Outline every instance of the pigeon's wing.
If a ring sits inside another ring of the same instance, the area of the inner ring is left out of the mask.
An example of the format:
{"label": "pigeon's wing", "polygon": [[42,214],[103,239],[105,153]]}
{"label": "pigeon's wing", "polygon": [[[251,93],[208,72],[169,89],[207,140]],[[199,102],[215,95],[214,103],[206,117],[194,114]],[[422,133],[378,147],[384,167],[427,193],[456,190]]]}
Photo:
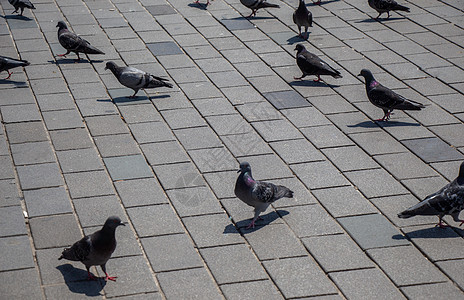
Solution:
{"label": "pigeon's wing", "polygon": [[0,71],[8,70],[17,67],[24,66],[28,66],[30,63],[27,61],[23,60],[19,60],[7,57],[1,56],[0,57]]}
{"label": "pigeon's wing", "polygon": [[311,75],[316,73],[315,72],[317,71],[318,67],[318,62],[313,57],[314,55],[308,52],[304,53],[301,53],[297,55],[297,64],[302,71],[303,73]]}
{"label": "pigeon's wing", "polygon": [[279,185],[275,185],[271,183],[258,181],[254,187],[251,194],[254,199],[260,202],[267,203],[271,203],[281,198],[286,197],[293,197],[293,192],[287,188],[283,186]]}
{"label": "pigeon's wing", "polygon": [[78,51],[86,42],[86,41],[74,33],[69,31],[65,31],[59,35],[59,41],[60,43],[65,49],[73,51]]}
{"label": "pigeon's wing", "polygon": [[397,105],[402,103],[407,99],[397,94],[388,88],[383,86],[380,84],[373,88],[368,91],[368,97],[373,104],[381,108],[392,109]]}
{"label": "pigeon's wing", "polygon": [[80,240],[72,245],[70,248],[66,248],[62,253],[62,258],[64,258],[73,261],[82,261],[86,260],[89,255],[91,251],[91,241],[89,236],[86,236]]}
{"label": "pigeon's wing", "polygon": [[19,0],[19,3],[25,7],[32,9],[35,9],[34,5],[28,0]]}
{"label": "pigeon's wing", "polygon": [[124,68],[123,68],[119,78],[117,79],[121,82],[120,83],[130,88],[139,88],[143,87],[146,80],[145,77],[147,75],[145,72],[135,68],[131,67],[126,67]]}
{"label": "pigeon's wing", "polygon": [[388,11],[393,9],[398,5],[396,1],[392,0],[376,0],[375,3],[377,9],[382,10]]}

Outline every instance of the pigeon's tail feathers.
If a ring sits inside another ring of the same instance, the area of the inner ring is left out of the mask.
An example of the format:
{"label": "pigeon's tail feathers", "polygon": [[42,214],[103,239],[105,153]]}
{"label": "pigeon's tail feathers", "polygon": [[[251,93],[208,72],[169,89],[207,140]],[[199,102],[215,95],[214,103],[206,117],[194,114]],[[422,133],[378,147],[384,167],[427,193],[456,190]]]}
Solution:
{"label": "pigeon's tail feathers", "polygon": [[405,219],[408,218],[415,216],[415,214],[414,214],[410,211],[408,210],[406,210],[398,214],[398,217],[401,218]]}
{"label": "pigeon's tail feathers", "polygon": [[420,110],[423,108],[425,108],[425,106],[419,103],[414,103],[410,100],[406,101],[405,101],[400,104],[395,106],[395,109],[406,110]]}
{"label": "pigeon's tail feathers", "polygon": [[397,10],[402,11],[410,12],[410,8],[397,4],[393,9],[393,10]]}
{"label": "pigeon's tail feathers", "polygon": [[332,77],[337,78],[342,78],[343,77],[339,71],[335,70],[334,69],[334,74],[332,74]]}
{"label": "pigeon's tail feathers", "polygon": [[443,213],[443,210],[440,205],[441,199],[439,195],[431,195],[424,200],[398,214],[398,218],[409,218],[418,215],[439,215]]}
{"label": "pigeon's tail feathers", "polygon": [[156,82],[152,82],[156,85],[154,86],[162,86],[170,88],[173,88],[173,86],[172,84],[168,82],[168,79],[152,75],[150,75],[154,80]]}
{"label": "pigeon's tail feathers", "polygon": [[262,5],[263,8],[280,8],[280,6],[279,5],[266,2],[263,2]]}
{"label": "pigeon's tail feathers", "polygon": [[93,46],[89,44],[87,44],[83,52],[83,53],[88,54],[105,54],[105,53]]}
{"label": "pigeon's tail feathers", "polygon": [[79,258],[78,252],[76,251],[75,247],[70,247],[72,248],[65,248],[62,253],[58,260],[65,259],[73,261],[81,261],[82,259],[83,258]]}
{"label": "pigeon's tail feathers", "polygon": [[277,187],[276,185],[275,198],[279,199],[284,197],[289,198],[293,198],[293,191],[284,186],[278,185]]}

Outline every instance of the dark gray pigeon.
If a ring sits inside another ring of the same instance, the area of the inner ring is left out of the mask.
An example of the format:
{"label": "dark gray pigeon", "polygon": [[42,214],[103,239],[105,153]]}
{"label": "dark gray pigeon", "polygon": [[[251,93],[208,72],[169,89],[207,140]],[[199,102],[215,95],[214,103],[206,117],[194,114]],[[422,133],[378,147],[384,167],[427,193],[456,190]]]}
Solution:
{"label": "dark gray pigeon", "polygon": [[251,222],[248,226],[247,229],[251,227],[254,228],[256,220],[258,219],[260,214],[266,210],[270,204],[283,197],[292,198],[293,196],[293,191],[284,186],[254,180],[252,176],[250,163],[246,162],[242,162],[238,171],[240,174],[237,179],[234,192],[237,197],[245,203],[254,208],[254,216]]}
{"label": "dark gray pigeon", "polygon": [[73,261],[81,261],[86,267],[88,274],[88,279],[96,280],[96,278],[91,274],[89,270],[91,266],[98,265],[101,267],[106,276],[105,281],[110,280],[115,281],[117,277],[109,276],[106,271],[106,263],[110,258],[116,247],[115,230],[120,225],[125,226],[121,221],[119,217],[113,216],[107,219],[102,229],[88,236],[86,236],[74,244],[69,248],[65,248],[58,260],[60,260],[64,258]]}
{"label": "dark gray pigeon", "polygon": [[69,53],[74,52],[78,57],[77,61],[81,60],[80,59],[79,53],[90,54],[106,54],[93,46],[87,41],[76,34],[68,30],[67,25],[63,21],[59,21],[56,27],[58,27],[58,37],[59,43],[68,51],[64,54],[57,55],[61,57],[66,57]]}
{"label": "dark gray pigeon", "polygon": [[297,25],[299,32],[299,36],[303,38],[305,38],[301,33],[301,27],[304,25],[306,38],[308,38],[309,35],[307,31],[308,31],[308,27],[312,27],[312,14],[307,8],[305,4],[304,0],[299,0],[299,5],[298,7],[293,14],[293,22]]}
{"label": "dark gray pigeon", "polygon": [[31,64],[28,61],[24,60],[19,60],[12,58],[1,56],[0,57],[0,72],[5,71],[9,72],[8,73],[8,76],[4,79],[8,79],[12,76],[10,75],[13,73],[8,70],[10,69],[23,66],[27,66]]}
{"label": "dark gray pigeon", "polygon": [[13,13],[17,13],[19,8],[21,11],[19,15],[22,16],[25,8],[34,9],[35,9],[34,5],[28,0],[8,0],[9,3],[14,6],[15,10]]}
{"label": "dark gray pigeon", "polygon": [[314,81],[318,82],[321,81],[320,75],[329,75],[335,78],[342,78],[341,73],[330,66],[316,55],[307,51],[303,44],[297,44],[294,50],[297,50],[296,61],[298,66],[303,73],[302,77],[294,77],[294,79],[299,80],[303,79],[306,75],[315,75],[318,77]]}
{"label": "dark gray pigeon", "polygon": [[442,223],[442,218],[446,215],[452,215],[454,222],[461,222],[459,226],[463,225],[464,221],[459,219],[459,214],[464,208],[464,162],[460,164],[459,174],[457,178],[435,193],[428,196],[422,201],[408,209],[398,214],[398,218],[409,218],[418,215],[437,215],[439,218],[438,226],[442,228],[448,226]]}
{"label": "dark gray pigeon", "polygon": [[140,89],[149,88],[166,87],[171,88],[174,86],[167,81],[167,79],[155,76],[133,67],[118,67],[115,62],[110,61],[106,63],[105,70],[110,69],[115,76],[121,84],[125,86],[134,90],[134,94],[128,98],[134,98]]}
{"label": "dark gray pigeon", "polygon": [[420,103],[407,99],[400,95],[385,87],[375,80],[371,72],[366,69],[362,69],[358,76],[363,76],[365,80],[366,91],[369,101],[376,106],[383,109],[384,113],[383,118],[375,121],[388,121],[392,112],[394,109],[403,110],[420,110],[426,107]]}
{"label": "dark gray pigeon", "polygon": [[256,16],[256,13],[258,9],[265,8],[280,8],[280,6],[278,5],[269,3],[265,0],[240,0],[241,3],[252,10],[252,13],[246,18],[250,18],[252,16]]}
{"label": "dark gray pigeon", "polygon": [[368,0],[368,2],[369,6],[376,10],[379,14],[375,19],[378,19],[381,15],[382,14],[386,12],[387,14],[387,18],[391,17],[390,16],[390,11],[395,11],[397,10],[409,12],[410,10],[409,8],[398,4],[396,1],[392,0]]}

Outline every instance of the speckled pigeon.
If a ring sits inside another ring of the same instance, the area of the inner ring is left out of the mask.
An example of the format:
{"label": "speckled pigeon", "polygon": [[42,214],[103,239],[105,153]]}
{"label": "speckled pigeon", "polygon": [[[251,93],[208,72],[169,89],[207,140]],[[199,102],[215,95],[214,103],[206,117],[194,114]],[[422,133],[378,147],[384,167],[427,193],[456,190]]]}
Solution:
{"label": "speckled pigeon", "polygon": [[388,14],[387,18],[391,17],[390,16],[390,11],[394,11],[397,10],[409,12],[410,10],[409,8],[398,4],[395,0],[368,0],[368,2],[369,6],[376,10],[379,14],[375,19],[377,19],[385,12]]}
{"label": "speckled pigeon", "polygon": [[9,3],[14,6],[15,10],[13,13],[17,13],[19,8],[21,11],[19,15],[22,16],[25,8],[34,9],[35,9],[34,5],[28,0],[8,0]]}
{"label": "speckled pigeon", "polygon": [[115,62],[110,61],[106,63],[105,70],[109,69],[115,76],[121,84],[125,86],[134,90],[134,94],[128,98],[134,98],[139,90],[140,89],[149,88],[166,87],[171,88],[174,86],[168,82],[167,83],[167,79],[155,76],[133,67],[118,67]]}
{"label": "speckled pigeon", "polygon": [[454,180],[438,191],[428,196],[422,201],[408,209],[398,214],[398,218],[409,218],[418,215],[437,215],[439,218],[438,226],[442,228],[448,226],[442,223],[442,218],[446,215],[452,215],[454,222],[461,222],[459,226],[463,225],[464,221],[459,219],[459,214],[464,208],[464,161],[460,166],[458,177]]}
{"label": "speckled pigeon", "polygon": [[318,82],[321,81],[320,75],[329,75],[335,78],[342,78],[341,73],[330,66],[316,55],[307,51],[303,44],[297,44],[294,50],[298,51],[297,52],[296,57],[296,61],[298,66],[303,73],[302,77],[294,77],[294,79],[299,80],[303,79],[306,75],[315,75],[318,77],[314,81]]}
{"label": "speckled pigeon", "polygon": [[100,265],[106,276],[105,281],[110,280],[115,281],[117,277],[109,276],[106,271],[106,263],[110,258],[116,247],[115,230],[120,225],[125,226],[121,221],[119,217],[111,216],[106,221],[102,229],[88,236],[86,236],[74,244],[69,248],[65,248],[58,260],[60,260],[64,258],[73,261],[81,261],[86,267],[88,274],[88,279],[97,280],[89,271],[90,267],[96,265]]}
{"label": "speckled pigeon", "polygon": [[265,8],[280,8],[280,6],[278,5],[269,3],[265,0],[240,0],[241,3],[245,6],[251,9],[252,10],[251,14],[246,18],[250,18],[252,16],[256,16],[256,13],[258,9]]}
{"label": "speckled pigeon", "polygon": [[0,72],[5,71],[9,72],[8,73],[8,76],[4,79],[8,79],[12,76],[10,75],[13,73],[8,70],[10,69],[22,66],[27,66],[31,64],[28,61],[24,60],[19,60],[12,58],[1,56],[0,57]]}
{"label": "speckled pigeon", "polygon": [[238,171],[240,174],[237,179],[234,192],[237,197],[245,203],[254,208],[254,216],[247,228],[254,228],[256,220],[258,219],[260,214],[266,210],[270,204],[283,197],[292,198],[293,196],[293,191],[284,186],[254,180],[252,176],[250,163],[246,162],[242,162]]}
{"label": "speckled pigeon", "polygon": [[299,0],[299,5],[298,7],[293,14],[293,22],[297,25],[299,32],[299,36],[303,38],[305,37],[301,34],[301,27],[304,26],[305,28],[305,36],[306,34],[308,38],[308,27],[312,27],[312,14],[307,8],[305,4],[304,0]]}
{"label": "speckled pigeon", "polygon": [[358,76],[363,76],[365,80],[366,91],[369,101],[376,106],[383,109],[384,113],[384,117],[375,121],[388,121],[392,112],[394,109],[403,110],[420,110],[425,107],[423,104],[407,99],[400,95],[385,87],[375,80],[371,72],[366,69],[362,69]]}
{"label": "speckled pigeon", "polygon": [[93,46],[87,41],[76,34],[68,30],[67,26],[64,21],[59,21],[56,27],[58,27],[58,37],[59,43],[68,51],[64,54],[57,55],[61,57],[65,57],[71,52],[75,52],[78,58],[77,61],[81,60],[80,59],[79,53],[90,54],[106,54]]}

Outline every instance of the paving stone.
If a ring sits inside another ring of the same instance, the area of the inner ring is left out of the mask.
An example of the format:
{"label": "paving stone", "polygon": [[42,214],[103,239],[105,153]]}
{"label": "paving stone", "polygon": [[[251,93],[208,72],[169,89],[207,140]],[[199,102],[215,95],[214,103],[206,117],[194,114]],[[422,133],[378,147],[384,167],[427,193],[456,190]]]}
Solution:
{"label": "paving stone", "polygon": [[260,102],[265,100],[265,98],[252,87],[248,86],[242,86],[240,87],[234,87],[222,88],[221,90],[233,105],[236,105],[245,103],[256,102]]}
{"label": "paving stone", "polygon": [[460,272],[462,266],[464,261],[462,260],[451,260],[447,261],[441,261],[436,263],[441,270],[456,283],[460,287],[464,286],[463,285],[463,279]]}
{"label": "paving stone", "polygon": [[21,105],[2,106],[0,110],[3,118],[3,122],[8,123],[22,122],[35,121],[41,121],[41,117],[36,104],[24,104]]}
{"label": "paving stone", "polygon": [[233,114],[235,111],[234,107],[231,104],[226,98],[208,98],[204,99],[197,99],[192,101],[194,105],[202,116],[207,116],[227,114]]}
{"label": "paving stone", "polygon": [[[233,245],[201,249],[200,252],[215,279],[218,284],[230,283],[248,281],[252,280],[267,279],[267,276],[264,270],[245,244],[239,244],[237,245]],[[222,272],[225,268],[229,272]]]}
{"label": "paving stone", "polygon": [[448,162],[445,162],[433,163],[429,165],[431,166],[436,170],[443,176],[450,181],[454,180],[456,177],[458,173],[461,162],[459,161],[452,161]]}
{"label": "paving stone", "polygon": [[270,142],[282,140],[287,140],[292,139],[301,138],[302,136],[295,127],[293,127],[291,123],[285,120],[273,120],[271,121],[254,122],[252,125],[264,139],[265,141]]}
{"label": "paving stone", "polygon": [[142,155],[132,155],[130,156],[123,156],[104,158],[104,162],[113,181],[119,180],[130,179],[149,177],[153,176],[153,175],[149,166],[145,159]]}
{"label": "paving stone", "polygon": [[320,152],[310,143],[304,139],[299,139],[297,140],[292,140],[276,142],[270,143],[271,146],[282,159],[288,164],[297,163],[317,161],[321,161],[325,159],[321,152]]}
{"label": "paving stone", "polygon": [[442,139],[452,147],[457,147],[464,146],[463,142],[462,141],[463,135],[462,137],[463,124],[458,124],[454,125],[447,125],[435,126],[429,127],[436,135]]}
{"label": "paving stone", "polygon": [[61,176],[59,166],[55,163],[44,163],[44,164],[21,166],[17,166],[17,170],[22,190],[30,189],[34,189],[38,188],[60,186],[64,184],[63,180]]}
{"label": "paving stone", "polygon": [[81,118],[77,110],[73,109],[74,110],[70,110],[48,111],[42,113],[44,120],[48,130],[67,129],[83,127],[83,123]]}
{"label": "paving stone", "polygon": [[174,140],[174,136],[168,126],[163,122],[151,122],[147,123],[138,123],[129,125],[130,129],[136,140],[139,144],[155,142],[169,141]]}
{"label": "paving stone", "polygon": [[397,247],[373,249],[367,251],[369,255],[382,269],[392,280],[397,286],[430,283],[443,281],[447,281],[446,277],[415,248],[411,246],[404,247]]}
{"label": "paving stone", "polygon": [[349,185],[349,183],[337,169],[330,163],[326,161],[319,162],[314,162],[298,164],[292,165],[291,168],[304,184],[310,189],[326,188],[328,187]]}
{"label": "paving stone", "polygon": [[301,130],[304,135],[318,148],[338,147],[342,146],[353,145],[352,141],[338,129],[332,125],[328,125],[326,126],[322,126],[302,128]]}
{"label": "paving stone", "polygon": [[346,147],[328,148],[321,150],[337,168],[344,172],[347,171],[377,168],[379,165],[360,148],[357,146],[350,146]]}
{"label": "paving stone", "polygon": [[0,197],[0,207],[8,206],[17,205],[20,203],[21,198],[19,194],[18,187],[15,179],[7,179],[3,180],[0,180],[0,195],[2,195],[2,197]]}
{"label": "paving stone", "polygon": [[372,169],[368,170],[362,170],[358,171],[346,172],[344,174],[367,198],[385,196],[403,194],[407,193],[407,190],[399,183],[395,180],[392,176],[382,169]]}
{"label": "paving stone", "polygon": [[272,153],[272,149],[267,145],[257,133],[252,131],[248,133],[242,134],[222,136],[222,140],[225,145],[232,153],[236,157],[261,154],[267,154]]}
{"label": "paving stone", "polygon": [[[96,299],[102,299],[102,287],[100,283],[96,281],[89,283],[82,281],[80,282],[76,281],[74,282],[66,282],[66,284],[62,284],[49,286],[44,287],[44,291],[46,299],[54,299],[62,297],[66,297],[66,299],[74,300],[78,300],[83,299],[90,297],[94,297]],[[87,272],[85,271],[84,278],[85,278]]]}
{"label": "paving stone", "polygon": [[155,204],[168,203],[166,196],[158,182],[152,178],[146,178],[142,179],[126,180],[118,181],[114,182],[118,193],[125,207],[148,205]]}
{"label": "paving stone", "polygon": [[232,284],[221,285],[220,287],[222,291],[227,299],[242,299],[251,298],[256,299],[262,297],[269,299],[283,299],[282,295],[279,293],[273,283],[269,280],[262,281],[247,282]]}
{"label": "paving stone", "polygon": [[[305,257],[291,258],[263,262],[266,269],[277,286],[282,292],[285,298],[301,297],[310,296],[324,295],[337,292],[337,290],[333,284],[324,273],[317,265],[314,260],[306,256]],[[309,282],[306,278],[312,278]]]}
{"label": "paving stone", "polygon": [[168,168],[163,165],[153,167],[155,173],[164,189],[182,188],[187,187],[204,186],[205,184],[203,179],[193,164],[194,163],[178,163],[174,164],[170,164]]}
{"label": "paving stone", "polygon": [[4,207],[0,208],[0,214],[1,218],[0,225],[0,236],[3,237],[19,235],[23,235],[27,234],[22,208],[19,206],[11,206],[9,207]]}
{"label": "paving stone", "polygon": [[428,177],[424,178],[410,179],[402,180],[402,183],[415,195],[420,199],[423,199],[429,195],[439,190],[449,182],[441,177]]}
{"label": "paving stone", "polygon": [[100,116],[90,117],[86,118],[86,122],[90,132],[92,136],[108,135],[113,134],[118,134],[127,133],[128,131],[127,127],[118,115],[109,115],[105,116]]}
{"label": "paving stone", "polygon": [[435,162],[453,160],[462,160],[464,156],[446,144],[441,140],[437,138],[429,138],[425,139],[414,139],[401,142],[413,152],[422,159],[426,162]]}
{"label": "paving stone", "polygon": [[222,213],[223,210],[216,199],[208,188],[203,186],[199,187],[194,187],[182,189],[174,189],[167,192],[172,203],[180,217],[201,215],[215,213]]}
{"label": "paving stone", "polygon": [[111,195],[109,196],[104,196],[92,197],[77,199],[73,201],[76,212],[79,218],[80,222],[83,227],[97,226],[101,226],[105,223],[107,216],[119,216],[124,222],[125,220],[124,214],[119,201],[115,196]]}
{"label": "paving stone", "polygon": [[365,133],[353,134],[349,136],[362,148],[369,154],[372,155],[387,153],[404,152],[407,150],[398,142],[385,133],[377,132],[368,132],[370,133]]}
{"label": "paving stone", "polygon": [[78,149],[89,148],[93,146],[89,134],[85,129],[81,128],[77,128],[75,129],[59,130],[50,132],[50,136],[54,147],[56,151],[65,150]]}
{"label": "paving stone", "polygon": [[248,122],[250,122],[276,120],[282,119],[280,114],[276,111],[274,107],[266,101],[261,102],[247,103],[240,105],[236,106],[237,110],[241,113]]}
{"label": "paving stone", "polygon": [[31,104],[35,104],[35,100],[30,89],[6,89],[2,90],[2,99],[0,99],[0,106],[7,105]]}
{"label": "paving stone", "polygon": [[95,149],[93,148],[87,148],[85,149],[78,149],[74,150],[60,151],[56,152],[60,163],[61,168],[64,173],[68,173],[84,171],[100,170],[104,168],[99,157]]}
{"label": "paving stone", "polygon": [[8,140],[10,144],[30,142],[34,142],[45,141],[47,140],[47,135],[45,131],[44,126],[42,122],[26,122],[24,123],[19,123],[5,124],[6,132],[8,136]]}
{"label": "paving stone", "polygon": [[50,163],[55,161],[55,157],[53,154],[50,143],[47,141],[45,142],[36,142],[20,144],[15,144],[11,145],[11,150],[13,158],[15,165],[23,165],[43,163]]}
{"label": "paving stone", "polygon": [[160,121],[161,117],[160,115],[152,104],[147,105],[126,105],[119,108],[124,119],[128,123],[150,122],[155,121]]}
{"label": "paving stone", "polygon": [[141,145],[142,150],[146,157],[150,165],[156,165],[173,163],[188,162],[189,159],[186,153],[178,142],[174,141],[169,141],[167,142],[153,143]]}
{"label": "paving stone", "polygon": [[191,241],[186,234],[176,234],[174,235],[166,235],[154,237],[144,238],[141,241],[151,265],[155,272],[163,272],[162,274],[169,274],[162,271],[169,271],[186,269],[188,268],[203,267],[203,263],[193,245]]}
{"label": "paving stone", "polygon": [[318,236],[306,238],[303,238],[302,241],[306,247],[323,269],[326,272],[332,272],[362,268],[374,267],[375,265],[356,244],[350,237],[345,234],[338,234],[336,235]]}
{"label": "paving stone", "polygon": [[80,198],[114,194],[114,190],[110,182],[108,175],[103,171],[87,171],[89,172],[69,173],[64,175],[67,184],[69,189],[70,194],[73,199]]}
{"label": "paving stone", "polygon": [[156,56],[166,55],[170,55],[183,54],[182,50],[173,42],[159,42],[155,43],[152,43],[146,44],[149,50]]}
{"label": "paving stone", "polygon": [[69,197],[64,187],[57,187],[53,188],[46,188],[37,190],[29,191],[24,191],[24,198],[26,203],[28,215],[29,217],[33,217],[49,215],[68,213],[72,213],[72,209]]}
{"label": "paving stone", "polygon": [[463,296],[463,292],[460,290],[453,284],[449,282],[444,283],[440,283],[424,285],[419,285],[400,288],[405,294],[408,298],[413,298],[418,299],[422,298],[426,295],[432,297],[447,297],[445,298],[451,297],[458,298]]}
{"label": "paving stone", "polygon": [[311,126],[328,125],[332,123],[321,113],[317,109],[313,107],[306,107],[302,108],[288,109],[282,110],[282,113],[287,116],[288,119],[298,128]]}
{"label": "paving stone", "polygon": [[411,153],[397,153],[399,154],[394,154],[378,155],[373,158],[379,162],[382,166],[397,178],[401,180],[402,179],[433,176],[439,175],[432,169]]}
{"label": "paving stone", "polygon": [[330,274],[330,276],[341,290],[346,297],[355,299],[361,297],[365,297],[369,298],[374,297],[382,299],[406,299],[384,274],[379,269],[373,268],[375,269],[368,269],[356,270],[333,273]]}
{"label": "paving stone", "polygon": [[129,208],[127,211],[137,232],[138,236],[144,237],[149,236],[170,234],[183,233],[184,231],[180,222],[173,210],[169,205],[157,205]]}
{"label": "paving stone", "polygon": [[220,148],[214,148],[193,150],[189,151],[189,155],[200,171],[202,173],[219,171],[234,170],[236,169],[237,161],[230,153],[226,148],[222,147]]}
{"label": "paving stone", "polygon": [[[69,214],[61,215],[33,218],[29,220],[31,232],[34,243],[36,249],[70,246],[75,242],[82,238],[75,216]],[[60,230],[51,230],[51,228],[56,228]]]}
{"label": "paving stone", "polygon": [[339,222],[363,249],[392,246],[405,245],[410,244],[406,239],[394,238],[400,236],[399,232],[389,223],[385,217],[379,214],[370,214],[372,215],[355,216],[351,217],[337,218]]}
{"label": "paving stone", "polygon": [[[165,111],[162,111],[162,114],[171,129],[179,129],[205,125],[204,121],[196,110],[192,108],[188,108],[186,109],[181,109]],[[179,114],[183,116],[183,118],[178,118]]]}
{"label": "paving stone", "polygon": [[38,273],[33,267],[28,269],[16,270],[5,272],[0,272],[0,279],[3,286],[9,288],[2,288],[2,297],[5,297],[9,299],[20,298],[26,299],[27,298],[32,299],[37,297],[37,295],[41,295],[41,291]]}
{"label": "paving stone", "polygon": [[0,156],[0,161],[2,166],[6,166],[0,169],[0,179],[11,179],[15,178],[14,168],[11,160],[10,156],[4,155],[5,156]]}
{"label": "paving stone", "polygon": [[[253,156],[243,157],[239,162],[245,161],[249,162],[252,167],[253,171],[253,178],[257,180],[263,180],[278,179],[292,177],[292,173],[286,164],[276,155],[261,155],[257,156]],[[237,168],[238,171],[238,165]]]}
{"label": "paving stone", "polygon": [[[214,282],[208,273],[204,268],[194,268],[196,269],[181,270],[170,272],[165,272],[161,273],[157,276],[163,291],[167,298],[174,299],[188,299],[192,298],[203,299],[215,299],[222,298]],[[177,284],[172,284],[174,282]]]}
{"label": "paving stone", "polygon": [[187,150],[200,149],[205,148],[218,147],[222,145],[221,141],[218,138],[212,130],[208,127],[197,127],[193,128],[188,128],[176,130],[175,133],[176,136],[179,140],[183,147]]}

